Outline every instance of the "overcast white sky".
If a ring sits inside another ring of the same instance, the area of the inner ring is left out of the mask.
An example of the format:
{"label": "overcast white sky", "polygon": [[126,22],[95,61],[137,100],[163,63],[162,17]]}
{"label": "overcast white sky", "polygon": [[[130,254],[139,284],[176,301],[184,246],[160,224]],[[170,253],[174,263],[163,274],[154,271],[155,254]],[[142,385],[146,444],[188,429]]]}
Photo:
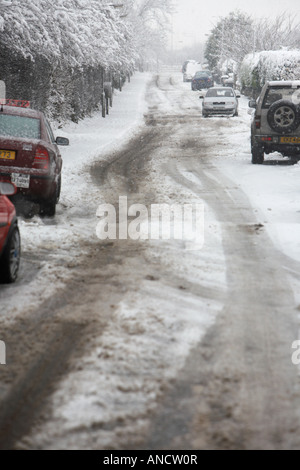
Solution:
{"label": "overcast white sky", "polygon": [[295,22],[300,20],[300,0],[206,0],[173,0],[173,4],[176,6],[177,12],[173,17],[173,42],[174,48],[181,48],[186,44],[188,45],[195,42],[206,40],[205,34],[209,34],[210,31],[218,21],[218,18],[226,16],[232,11],[237,10],[247,13],[256,18],[273,18],[285,12],[295,18]]}

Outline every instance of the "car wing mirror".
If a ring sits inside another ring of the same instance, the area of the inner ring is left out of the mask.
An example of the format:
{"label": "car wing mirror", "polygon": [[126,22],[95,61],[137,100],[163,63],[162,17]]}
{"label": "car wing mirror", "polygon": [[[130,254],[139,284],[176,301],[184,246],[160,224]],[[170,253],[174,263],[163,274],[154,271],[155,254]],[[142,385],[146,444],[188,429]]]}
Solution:
{"label": "car wing mirror", "polygon": [[57,137],[56,139],[56,143],[57,145],[68,146],[69,144],[69,139],[64,137]]}
{"label": "car wing mirror", "polygon": [[248,106],[251,108],[254,108],[254,110],[257,106],[256,100],[251,100],[248,102]]}

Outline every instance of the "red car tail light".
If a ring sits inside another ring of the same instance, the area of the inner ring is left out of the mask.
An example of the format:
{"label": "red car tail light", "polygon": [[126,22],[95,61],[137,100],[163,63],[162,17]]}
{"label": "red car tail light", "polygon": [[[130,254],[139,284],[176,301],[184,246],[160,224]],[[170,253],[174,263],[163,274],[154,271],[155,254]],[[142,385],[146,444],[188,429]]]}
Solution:
{"label": "red car tail light", "polygon": [[33,168],[37,169],[48,170],[49,170],[50,164],[50,158],[47,149],[39,145],[36,150],[33,164]]}
{"label": "red car tail light", "polygon": [[0,99],[0,104],[8,106],[16,107],[29,108],[30,106],[30,101],[26,100],[8,99]]}
{"label": "red car tail light", "polygon": [[256,129],[260,129],[261,127],[261,117],[256,117],[255,120],[255,127]]}

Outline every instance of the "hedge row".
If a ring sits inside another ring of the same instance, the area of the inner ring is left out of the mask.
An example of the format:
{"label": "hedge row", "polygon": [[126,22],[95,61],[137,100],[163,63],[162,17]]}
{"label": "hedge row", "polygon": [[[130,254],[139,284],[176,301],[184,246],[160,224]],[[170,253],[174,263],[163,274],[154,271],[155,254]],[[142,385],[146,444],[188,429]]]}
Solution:
{"label": "hedge row", "polygon": [[71,119],[76,122],[98,107],[101,101],[104,81],[111,81],[122,72],[126,75],[133,69],[135,59],[131,31],[113,8],[98,0],[57,0],[53,3],[46,0],[18,0],[9,6],[0,9],[0,79],[6,82],[7,98],[30,100],[34,108],[44,111],[53,120],[61,122]]}
{"label": "hedge row", "polygon": [[274,80],[300,80],[300,50],[291,51],[281,50],[279,51],[265,51],[253,54],[248,54],[244,59],[241,64],[239,72],[239,79],[242,93],[251,94],[255,97],[259,94],[263,86],[267,81]]}

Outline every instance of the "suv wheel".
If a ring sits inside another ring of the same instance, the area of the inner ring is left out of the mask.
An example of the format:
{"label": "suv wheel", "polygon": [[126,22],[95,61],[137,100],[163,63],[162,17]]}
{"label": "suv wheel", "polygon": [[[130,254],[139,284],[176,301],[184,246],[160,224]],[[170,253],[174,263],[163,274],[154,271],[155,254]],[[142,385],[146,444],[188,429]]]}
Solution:
{"label": "suv wheel", "polygon": [[262,164],[264,161],[264,150],[262,146],[255,144],[252,147],[251,151],[252,153],[252,163],[255,164]]}
{"label": "suv wheel", "polygon": [[267,116],[268,123],[272,129],[278,132],[283,133],[288,133],[293,131],[299,126],[300,122],[300,115],[299,111],[295,105],[291,101],[285,100],[278,100],[270,106]]}
{"label": "suv wheel", "polygon": [[294,155],[290,157],[290,158],[292,164],[297,164],[300,160],[300,155]]}

